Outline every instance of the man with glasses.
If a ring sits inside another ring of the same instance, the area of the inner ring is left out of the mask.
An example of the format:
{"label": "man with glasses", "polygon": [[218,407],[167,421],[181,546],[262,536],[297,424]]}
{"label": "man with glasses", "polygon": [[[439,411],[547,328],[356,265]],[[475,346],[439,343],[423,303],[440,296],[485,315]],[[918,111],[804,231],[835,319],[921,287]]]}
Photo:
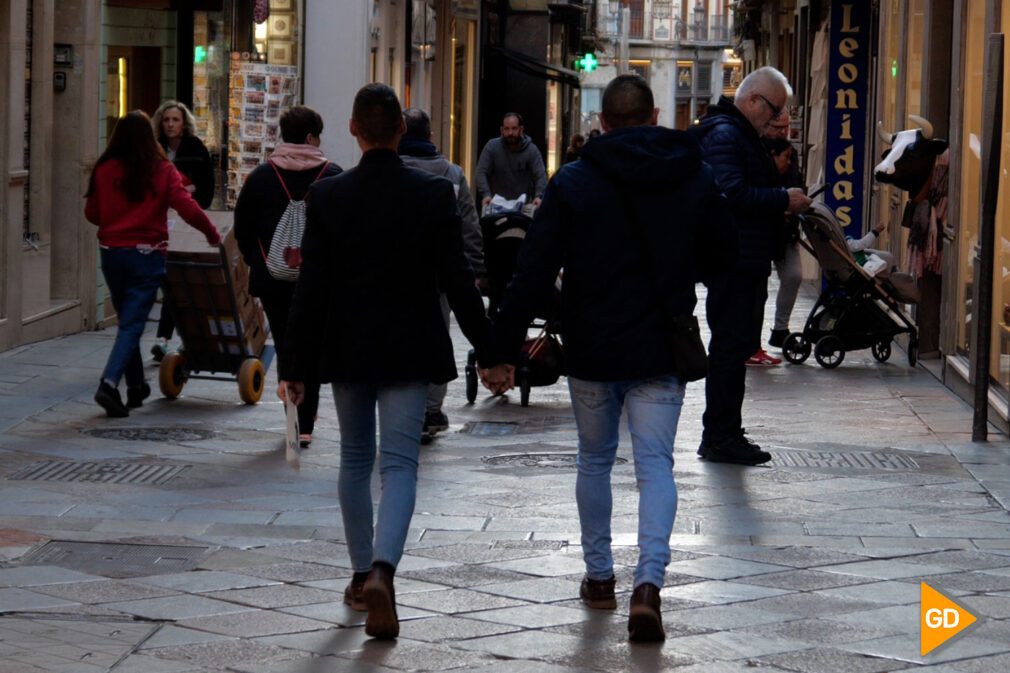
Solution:
{"label": "man with glasses", "polygon": [[785,240],[783,213],[798,213],[807,209],[812,201],[798,188],[784,189],[780,187],[777,172],[760,139],[768,126],[786,115],[786,106],[792,90],[785,76],[775,68],[765,67],[753,72],[743,80],[734,98],[722,97],[693,130],[701,146],[705,160],[713,169],[717,183],[728,199],[738,231],[738,262],[732,271],[708,283],[707,318],[712,335],[709,347],[710,365],[706,385],[706,408],[703,418],[704,429],[698,454],[708,461],[753,465],[767,462],[772,457],[744,434],[742,419],[747,360],[760,350],[764,308],[772,259],[779,255]]}

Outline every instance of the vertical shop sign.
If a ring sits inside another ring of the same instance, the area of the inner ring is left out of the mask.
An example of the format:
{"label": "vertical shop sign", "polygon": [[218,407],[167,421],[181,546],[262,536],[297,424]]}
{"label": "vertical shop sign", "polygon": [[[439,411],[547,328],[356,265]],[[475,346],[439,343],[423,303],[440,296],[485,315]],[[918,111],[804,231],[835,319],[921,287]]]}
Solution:
{"label": "vertical shop sign", "polygon": [[826,158],[825,174],[832,187],[826,193],[825,202],[833,211],[848,235],[861,236],[863,223],[866,123],[869,82],[870,22],[870,0],[857,0],[852,2],[832,2],[831,15]]}

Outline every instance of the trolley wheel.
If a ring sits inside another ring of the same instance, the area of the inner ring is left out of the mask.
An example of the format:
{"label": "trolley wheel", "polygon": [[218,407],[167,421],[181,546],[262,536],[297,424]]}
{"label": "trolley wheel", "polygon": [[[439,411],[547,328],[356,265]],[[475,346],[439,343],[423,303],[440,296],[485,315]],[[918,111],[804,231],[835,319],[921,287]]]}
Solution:
{"label": "trolley wheel", "polygon": [[478,393],[478,386],[479,380],[476,367],[476,356],[474,350],[469,350],[467,358],[467,363],[465,367],[465,375],[466,397],[468,403],[473,404],[476,400]]}
{"label": "trolley wheel", "polygon": [[177,352],[170,352],[164,356],[159,367],[159,387],[163,395],[169,399],[175,399],[180,395],[188,377],[185,368],[185,356]]}
{"label": "trolley wheel", "polygon": [[522,407],[528,407],[531,388],[529,377],[529,371],[525,366],[516,371],[520,392],[520,402]]}
{"label": "trolley wheel", "polygon": [[890,340],[882,340],[872,345],[871,350],[873,357],[878,361],[882,363],[887,362],[890,357],[892,352]]}
{"label": "trolley wheel", "polygon": [[916,338],[909,341],[907,352],[908,363],[910,367],[915,367],[918,360],[918,342]]}
{"label": "trolley wheel", "polygon": [[837,336],[831,335],[826,335],[817,342],[814,348],[814,355],[817,362],[823,367],[827,369],[835,368],[841,364],[845,355],[844,346],[841,340]]}
{"label": "trolley wheel", "polygon": [[264,388],[265,380],[265,371],[262,362],[257,358],[247,358],[241,364],[237,378],[240,397],[246,404],[256,404],[260,399]]}
{"label": "trolley wheel", "polygon": [[809,356],[811,352],[811,344],[802,333],[790,333],[785,339],[783,343],[782,350],[783,355],[788,362],[795,364],[802,364]]}

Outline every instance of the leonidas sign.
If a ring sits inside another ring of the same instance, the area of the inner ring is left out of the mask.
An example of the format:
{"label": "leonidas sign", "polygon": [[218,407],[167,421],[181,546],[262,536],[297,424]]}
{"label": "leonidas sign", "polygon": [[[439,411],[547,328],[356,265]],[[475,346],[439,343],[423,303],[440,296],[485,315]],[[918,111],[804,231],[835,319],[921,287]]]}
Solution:
{"label": "leonidas sign", "polygon": [[831,16],[826,156],[825,176],[832,186],[825,196],[825,202],[834,212],[847,234],[858,238],[862,233],[865,162],[866,123],[868,100],[870,40],[870,1],[864,0],[852,2],[832,2]]}

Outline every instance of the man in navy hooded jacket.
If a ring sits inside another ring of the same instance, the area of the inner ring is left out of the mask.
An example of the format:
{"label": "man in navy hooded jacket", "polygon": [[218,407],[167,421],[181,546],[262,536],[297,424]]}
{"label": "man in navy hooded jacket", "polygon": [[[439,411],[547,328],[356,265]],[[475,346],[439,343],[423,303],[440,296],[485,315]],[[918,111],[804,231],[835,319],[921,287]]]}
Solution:
{"label": "man in navy hooded jacket", "polygon": [[686,133],[655,126],[658,114],[649,86],[635,74],[614,78],[603,93],[601,119],[606,133],[586,143],[579,160],[565,165],[554,175],[521,249],[514,278],[504,296],[494,326],[501,359],[515,359],[536,307],[552,288],[559,270],[564,269],[561,299],[561,322],[572,403],[578,428],[579,448],[576,488],[586,572],[579,595],[590,608],[616,609],[611,538],[612,499],[610,477],[617,451],[622,410],[626,408],[639,490],[639,562],[635,573],[628,627],[631,641],[663,640],[659,593],[670,558],[669,541],[678,501],[673,473],[673,446],[686,385],[678,378],[670,346],[672,338],[671,316],[692,314],[696,303],[695,282],[728,268],[736,247],[724,243],[735,236],[727,206],[701,156],[697,142]]}
{"label": "man in navy hooded jacket", "polygon": [[800,213],[809,207],[811,200],[798,188],[785,189],[780,186],[779,175],[761,141],[761,135],[770,123],[785,114],[787,99],[792,92],[784,75],[774,68],[765,67],[752,72],[743,80],[734,99],[723,97],[691,131],[699,140],[705,161],[711,166],[719,186],[729,200],[739,237],[739,261],[731,272],[709,285],[706,303],[706,316],[711,332],[703,434],[698,454],[708,461],[754,465],[767,462],[772,456],[745,436],[742,421],[747,359],[760,348],[764,306],[772,259],[781,253],[784,233],[783,213]]}

